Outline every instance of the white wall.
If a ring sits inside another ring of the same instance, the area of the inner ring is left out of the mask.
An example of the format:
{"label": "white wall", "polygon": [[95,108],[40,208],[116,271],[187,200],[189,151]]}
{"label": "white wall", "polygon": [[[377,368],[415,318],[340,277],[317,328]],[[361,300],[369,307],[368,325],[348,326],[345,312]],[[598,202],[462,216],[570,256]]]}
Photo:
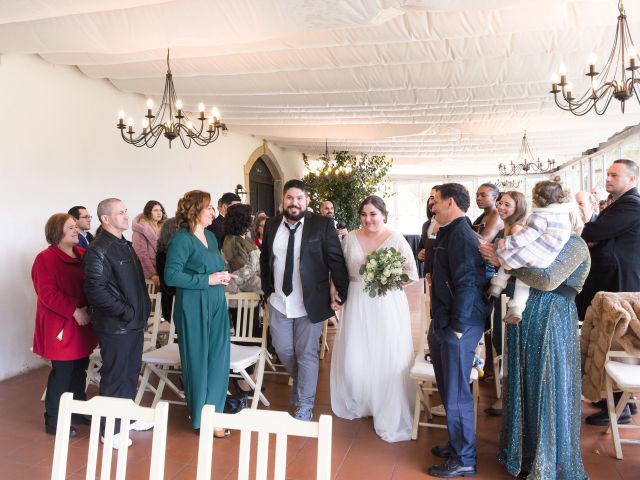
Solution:
{"label": "white wall", "polygon": [[[0,157],[0,250],[3,259],[0,276],[0,380],[40,365],[40,361],[29,351],[32,341],[35,306],[35,296],[30,277],[30,270],[35,255],[46,246],[43,230],[46,220],[52,213],[64,211],[76,204],[86,205],[94,216],[97,203],[107,196],[117,196],[125,202],[132,217],[141,211],[146,201],[152,199],[160,201],[172,216],[179,197],[186,191],[197,188],[209,191],[214,199],[244,182],[243,167],[254,150],[261,145],[261,139],[230,132],[212,145],[186,150],[176,141],[170,151],[164,138],[153,149],[132,147],[120,139],[120,133],[115,127],[119,109],[141,117],[144,112],[144,97],[120,93],[109,82],[88,79],[75,68],[52,66],[35,56],[3,55],[0,59],[0,143],[2,150]],[[301,176],[304,172],[300,154],[269,145],[286,179]],[[94,217],[92,231],[99,225]]]}

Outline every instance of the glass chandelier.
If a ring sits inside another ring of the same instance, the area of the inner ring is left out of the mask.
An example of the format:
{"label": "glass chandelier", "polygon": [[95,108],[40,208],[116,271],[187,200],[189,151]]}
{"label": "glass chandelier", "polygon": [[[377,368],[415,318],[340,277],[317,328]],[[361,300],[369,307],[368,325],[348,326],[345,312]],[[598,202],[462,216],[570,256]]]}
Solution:
{"label": "glass chandelier", "polygon": [[226,125],[220,121],[220,113],[217,108],[213,107],[210,116],[205,117],[205,107],[204,103],[199,103],[199,126],[195,127],[187,114],[183,110],[183,102],[177,98],[170,68],[168,49],[167,54],[167,71],[163,96],[159,108],[154,114],[152,112],[154,105],[152,98],[147,100],[147,112],[142,122],[142,132],[136,135],[133,118],[129,117],[125,125],[125,111],[120,111],[117,127],[120,131],[124,141],[137,147],[145,146],[149,148],[154,147],[161,135],[168,139],[170,148],[172,141],[178,138],[187,150],[194,143],[199,146],[205,146],[217,140],[221,132],[226,133],[227,129]]}
{"label": "glass chandelier", "polygon": [[525,130],[522,140],[519,153],[517,159],[517,163],[511,161],[509,165],[499,163],[499,174],[504,177],[509,176],[516,176],[531,173],[547,173],[551,171],[555,168],[555,160],[547,159],[547,165],[545,168],[539,158],[534,161],[534,156],[528,143]]}
{"label": "glass chandelier", "polygon": [[619,13],[614,41],[610,54],[601,72],[596,71],[596,53],[590,53],[588,60],[588,69],[585,75],[590,78],[590,86],[585,92],[578,96],[574,95],[574,87],[567,79],[567,70],[565,65],[560,65],[559,72],[553,74],[551,92],[558,107],[580,117],[593,109],[598,116],[605,113],[613,97],[620,102],[622,113],[625,109],[625,102],[633,96],[640,102],[638,91],[639,79],[635,77],[635,72],[638,68],[639,59],[630,34],[622,0],[618,0]]}

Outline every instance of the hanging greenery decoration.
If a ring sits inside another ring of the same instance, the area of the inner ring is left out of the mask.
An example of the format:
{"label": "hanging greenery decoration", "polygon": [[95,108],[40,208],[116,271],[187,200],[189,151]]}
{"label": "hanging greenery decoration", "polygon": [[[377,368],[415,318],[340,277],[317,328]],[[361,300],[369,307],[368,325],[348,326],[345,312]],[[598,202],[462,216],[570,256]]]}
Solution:
{"label": "hanging greenery decoration", "polygon": [[360,224],[357,211],[359,204],[363,199],[379,190],[392,164],[392,160],[388,160],[384,155],[373,155],[361,154],[359,158],[346,151],[335,151],[332,156],[326,152],[320,156],[321,165],[315,170],[310,167],[307,155],[303,153],[303,159],[305,166],[309,172],[303,179],[308,189],[310,196],[310,207],[318,213],[321,201],[327,198],[333,202],[335,209],[335,220],[344,222],[349,230],[358,228]]}

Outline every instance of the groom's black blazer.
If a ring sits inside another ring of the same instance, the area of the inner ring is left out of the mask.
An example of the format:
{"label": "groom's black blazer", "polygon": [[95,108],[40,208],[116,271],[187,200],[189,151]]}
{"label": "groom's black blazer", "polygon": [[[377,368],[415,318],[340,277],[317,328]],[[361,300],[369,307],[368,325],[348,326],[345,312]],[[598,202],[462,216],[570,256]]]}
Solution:
{"label": "groom's black blazer", "polygon": [[[310,212],[305,212],[300,253],[300,272],[304,305],[311,323],[317,323],[325,320],[333,316],[334,312],[330,307],[330,276],[342,300],[346,300],[348,290],[349,278],[341,246],[334,224],[333,219]],[[260,259],[262,288],[266,297],[274,292],[273,268],[273,243],[278,229],[282,221],[282,215],[278,215],[267,220],[264,229]]]}

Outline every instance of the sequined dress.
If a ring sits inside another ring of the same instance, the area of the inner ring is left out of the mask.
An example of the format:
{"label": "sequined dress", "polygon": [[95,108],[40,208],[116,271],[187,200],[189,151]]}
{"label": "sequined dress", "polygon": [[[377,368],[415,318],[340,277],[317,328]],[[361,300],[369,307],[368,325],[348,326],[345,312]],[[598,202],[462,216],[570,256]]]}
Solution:
{"label": "sequined dress", "polygon": [[521,324],[507,326],[505,347],[506,353],[503,417],[503,422],[498,459],[511,475],[535,479],[582,480],[588,478],[582,462],[580,446],[581,403],[580,356],[576,305],[574,299],[550,290],[568,287],[580,292],[590,268],[590,258],[586,244],[578,236],[572,236],[553,263],[547,269],[522,269],[511,272],[532,287]]}

